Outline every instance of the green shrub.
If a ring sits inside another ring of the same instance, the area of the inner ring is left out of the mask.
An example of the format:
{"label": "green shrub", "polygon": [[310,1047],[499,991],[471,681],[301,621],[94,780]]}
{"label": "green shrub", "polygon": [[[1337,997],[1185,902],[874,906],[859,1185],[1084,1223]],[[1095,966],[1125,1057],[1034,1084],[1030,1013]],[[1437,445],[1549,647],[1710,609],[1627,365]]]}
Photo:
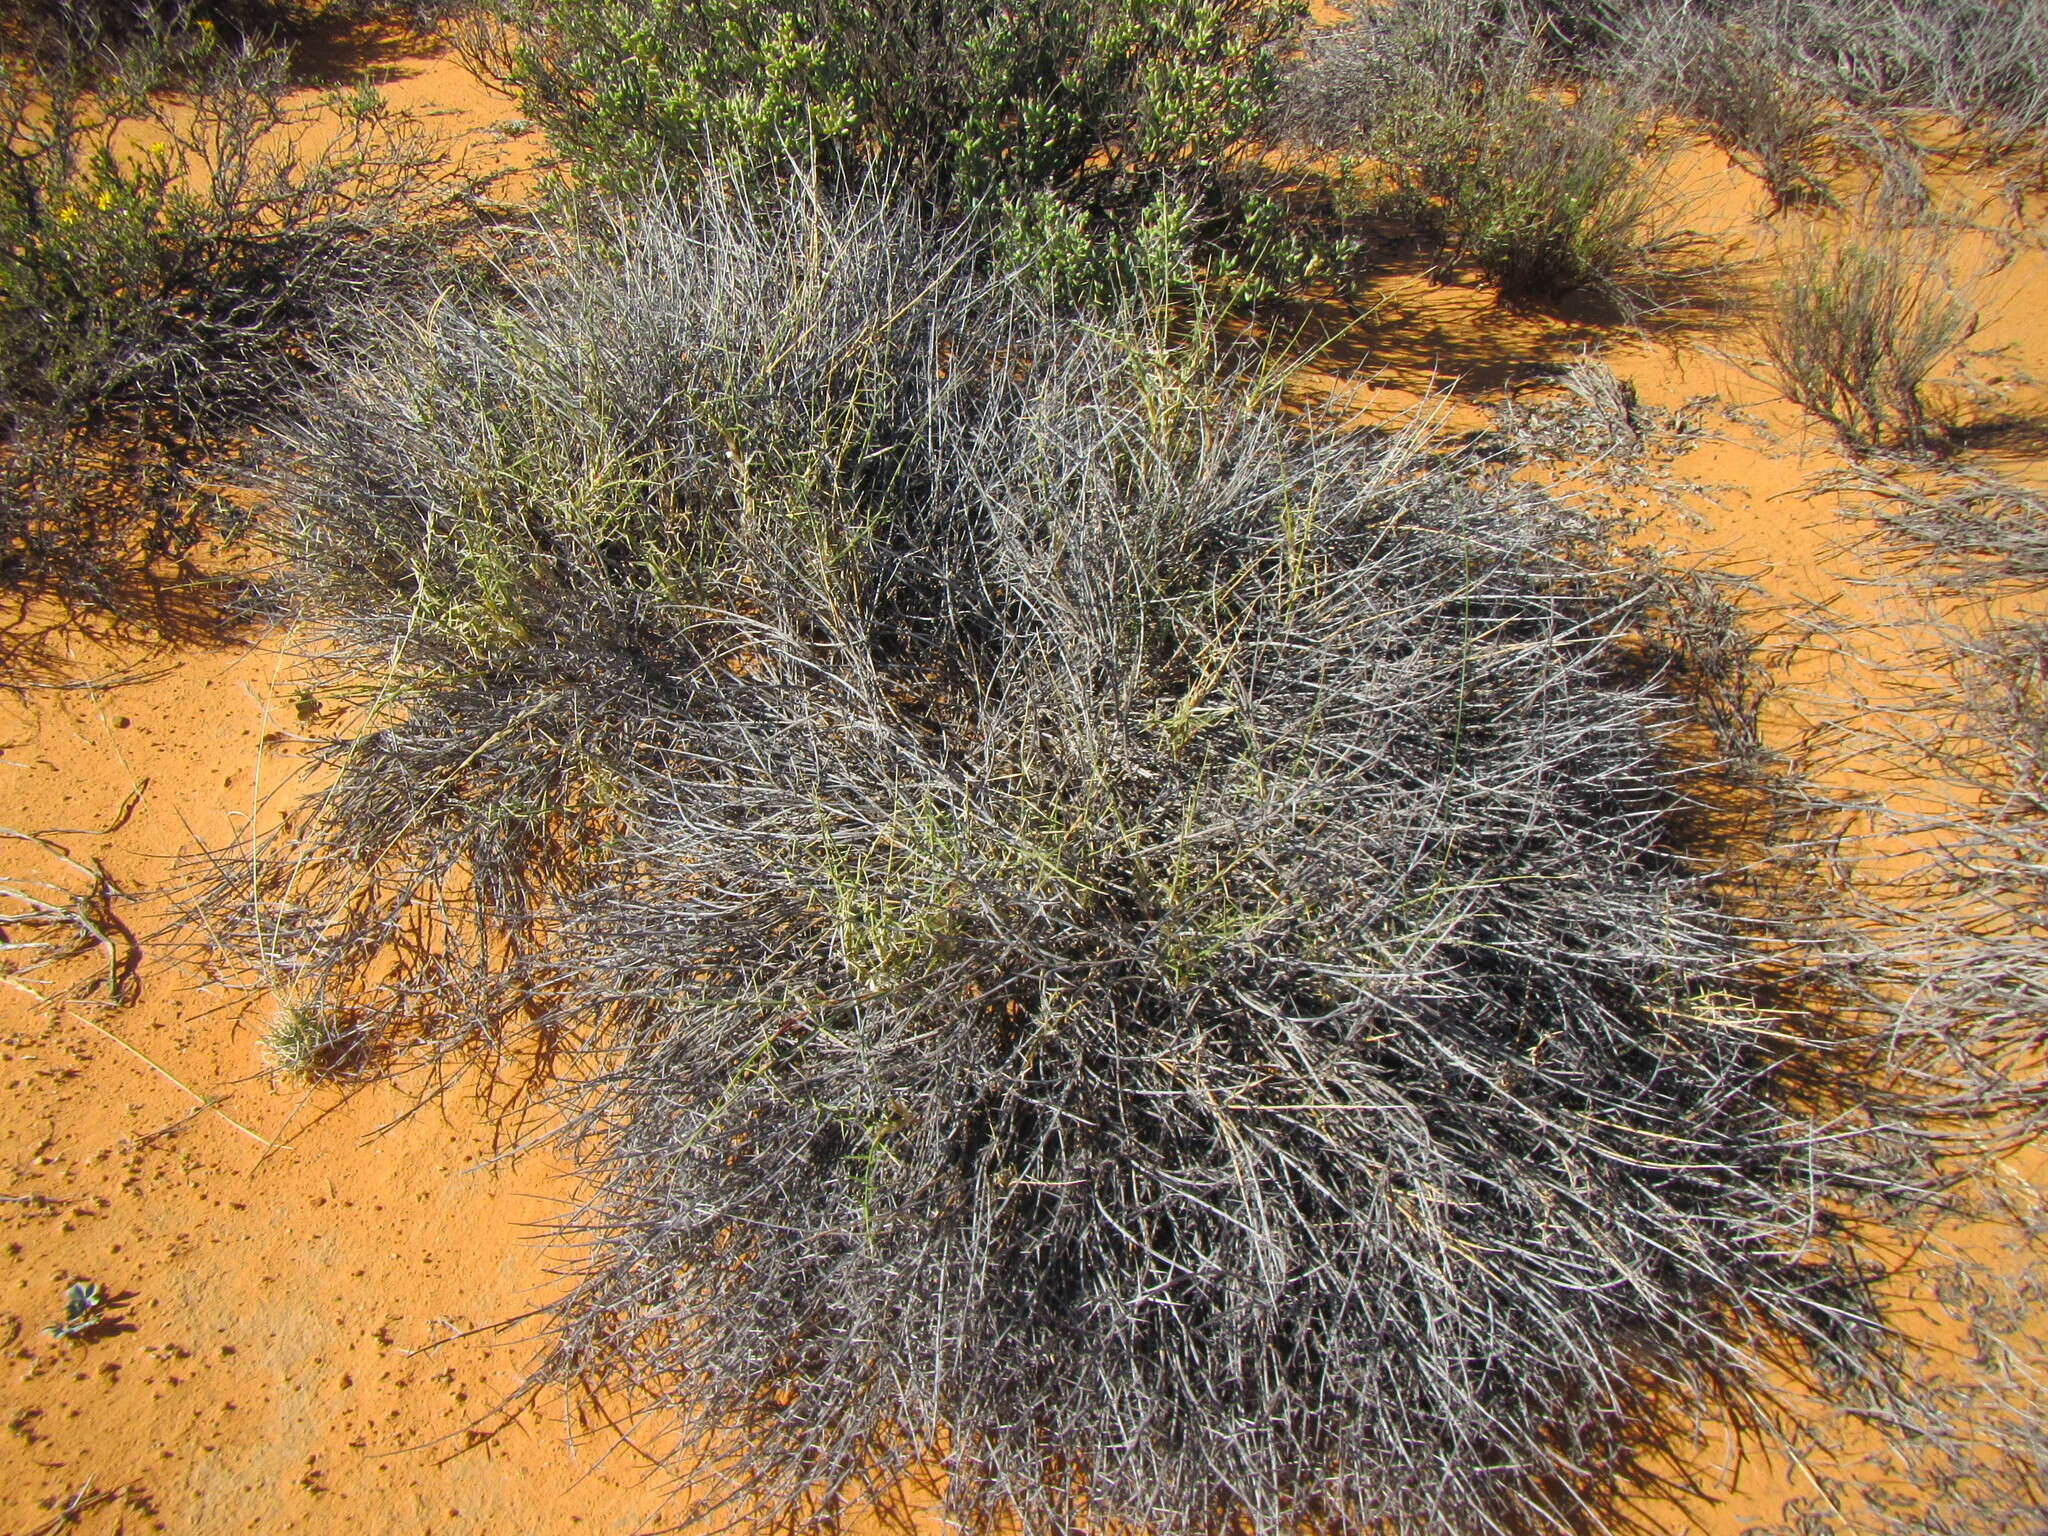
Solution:
{"label": "green shrub", "polygon": [[1353,21],[1316,37],[1289,77],[1276,120],[1293,138],[1352,157],[1365,179],[1366,196],[1416,223],[1441,242],[1445,265],[1474,267],[1509,301],[1557,297],[1588,285],[1619,293],[1645,263],[1652,203],[1646,166],[1647,126],[1632,100],[1591,80],[1567,96],[1548,77],[1548,42],[1533,18],[1510,8],[1504,19],[1477,14],[1471,0],[1409,0],[1391,7],[1365,7]]}
{"label": "green shrub", "polygon": [[[334,98],[340,118],[310,153],[301,137],[320,108],[289,102],[284,56],[157,28],[120,50],[65,51],[42,62],[18,57],[0,66],[0,474],[0,561],[12,577],[69,571],[88,578],[125,536],[140,535],[154,554],[179,525],[189,469],[271,401],[306,333],[324,316],[416,267],[433,218],[460,172],[439,162],[444,147],[367,91]],[[161,93],[169,79],[182,83],[182,101]]]}
{"label": "green shrub", "polygon": [[1558,297],[1588,286],[1617,288],[1643,266],[1652,196],[1644,170],[1645,134],[1637,113],[1612,95],[1587,86],[1568,105],[1531,90],[1489,89],[1470,99],[1417,104],[1385,116],[1372,147],[1393,168],[1397,185],[1438,213],[1447,241],[1446,260],[1473,266],[1509,301]]}
{"label": "green shrub", "polygon": [[1871,238],[1811,239],[1795,250],[1773,288],[1760,339],[1786,395],[1833,426],[1846,444],[1868,448],[1894,442],[1923,447],[1937,433],[1923,391],[1928,376],[1972,333],[1977,315],[1944,274],[1938,248],[1924,240],[1884,235]]}
{"label": "green shrub", "polygon": [[1122,247],[1141,226],[1211,250],[1270,267],[1274,232],[1248,197],[1255,169],[1230,157],[1271,100],[1275,46],[1289,35],[1302,10],[1297,0],[936,0],[826,0],[798,5],[747,0],[496,0],[497,23],[479,54],[508,81],[588,184],[617,191],[640,186],[652,172],[679,178],[708,157],[721,171],[772,177],[812,164],[843,171],[882,162],[907,169],[937,205],[1002,230],[1005,247],[1066,290],[1088,288],[1085,256]]}
{"label": "green shrub", "polygon": [[1711,1404],[1746,1426],[1768,1411],[1775,1369],[1864,1364],[1880,1343],[1851,1242],[1855,1210],[1892,1175],[1856,1037],[1831,1014],[1771,1005],[1785,932],[1727,912],[1711,890],[1722,857],[1689,832],[1684,754],[1687,588],[1612,547],[1600,523],[1410,434],[1314,433],[1241,377],[1115,325],[1056,319],[912,208],[872,197],[845,207],[809,188],[767,201],[709,191],[562,247],[503,294],[425,302],[365,321],[279,440],[269,485],[279,584],[328,694],[352,685],[370,703],[324,754],[333,777],[271,840],[221,854],[206,912],[217,938],[300,1004],[359,1021],[374,1055],[455,1066],[533,1049],[564,1068],[593,1207],[569,1224],[582,1255],[544,1374],[645,1412],[693,1492],[763,1518],[841,1515],[936,1461],[951,1514],[973,1529],[1295,1533],[1304,1527],[1482,1532],[1598,1523]]}
{"label": "green shrub", "polygon": [[415,21],[452,8],[450,0],[0,0],[0,37],[31,51],[45,54],[108,45],[119,46],[164,30],[205,29],[226,40],[257,45],[281,45],[315,28],[343,26],[381,16]]}

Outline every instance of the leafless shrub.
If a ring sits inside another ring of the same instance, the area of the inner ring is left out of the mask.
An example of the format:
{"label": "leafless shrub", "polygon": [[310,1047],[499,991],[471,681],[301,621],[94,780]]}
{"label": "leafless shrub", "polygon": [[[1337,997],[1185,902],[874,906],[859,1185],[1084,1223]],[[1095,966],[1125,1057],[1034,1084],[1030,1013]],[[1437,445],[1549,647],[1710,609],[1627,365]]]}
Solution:
{"label": "leafless shrub", "polygon": [[1770,805],[1686,749],[1685,663],[1725,635],[1678,583],[1614,549],[1602,524],[1409,434],[1313,433],[1268,406],[1257,382],[1132,333],[1062,323],[883,196],[843,206],[709,193],[562,248],[500,300],[456,298],[374,319],[285,436],[274,478],[282,584],[319,663],[374,690],[362,731],[327,748],[332,779],[268,842],[219,855],[208,915],[218,938],[310,1005],[345,1010],[387,1055],[553,1043],[591,1201],[567,1228],[580,1253],[542,1374],[643,1416],[707,1507],[822,1521],[937,1467],[949,1513],[970,1526],[1494,1531],[1626,1524],[1618,1495],[1660,1482],[1648,1450],[1685,1441],[1703,1407],[1750,1428],[1771,1412],[1770,1372],[1870,1372],[1880,1336],[1852,1241],[1860,1209],[1911,1184],[1852,1022],[1810,1003],[1783,930],[1733,914],[1702,825]]}
{"label": "leafless shrub", "polygon": [[1871,463],[1842,476],[1837,485],[1859,497],[1933,614],[1919,682],[1908,702],[1879,714],[1872,751],[1910,766],[1917,809],[1894,817],[1924,850],[1895,906],[1907,915],[1893,938],[1908,1026],[1947,1046],[1953,1090],[1997,1111],[2007,1138],[2020,1139],[2048,1123],[2048,1079],[2040,1067],[2048,1030],[2048,828],[2048,624],[2039,611],[2048,565],[2048,496],[1997,476],[1956,465],[1910,475]]}

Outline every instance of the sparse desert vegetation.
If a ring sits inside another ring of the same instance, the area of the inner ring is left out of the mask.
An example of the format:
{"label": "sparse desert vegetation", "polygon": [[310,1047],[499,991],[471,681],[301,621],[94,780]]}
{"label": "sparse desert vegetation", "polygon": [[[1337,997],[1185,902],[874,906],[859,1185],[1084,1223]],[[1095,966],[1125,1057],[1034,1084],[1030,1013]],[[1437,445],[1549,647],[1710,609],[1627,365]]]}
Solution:
{"label": "sparse desert vegetation", "polygon": [[1410,224],[1440,248],[1444,270],[1473,267],[1508,301],[1554,299],[1592,285],[1616,292],[1643,274],[1654,232],[1653,169],[1647,160],[1650,121],[1642,99],[1594,77],[1567,93],[1560,91],[1554,29],[1536,12],[1495,14],[1463,0],[1408,2],[1363,10],[1353,21],[1307,39],[1305,56],[1290,73],[1273,117],[1285,136],[1339,157],[1338,195]]}
{"label": "sparse desert vegetation", "polygon": [[937,1521],[973,1532],[2018,1534],[2041,1525],[2042,719],[2040,385],[2048,159],[2037,0],[1391,0],[1333,18],[1262,0],[733,6],[708,0],[480,0],[475,4],[8,8],[0,208],[0,460],[12,722],[0,763],[8,1228],[23,1406],[3,1442],[21,1528],[846,1529]]}
{"label": "sparse desert vegetation", "polygon": [[375,92],[337,92],[320,107],[290,96],[289,54],[264,43],[231,44],[183,17],[122,34],[60,40],[47,55],[11,58],[0,80],[0,358],[6,367],[0,399],[6,455],[0,474],[0,559],[10,581],[113,602],[132,574],[198,540],[196,474],[216,466],[286,384],[298,352],[327,318],[416,274],[457,205],[462,167],[418,122],[389,111]]}
{"label": "sparse desert vegetation", "polygon": [[1789,255],[1771,292],[1771,313],[1761,329],[1762,346],[1788,396],[1833,426],[1848,444],[1869,447],[1891,442],[1924,448],[1937,430],[1926,394],[1930,376],[1956,353],[1976,324],[1976,315],[1945,272],[1937,243],[1882,236],[1868,239],[1813,239]]}

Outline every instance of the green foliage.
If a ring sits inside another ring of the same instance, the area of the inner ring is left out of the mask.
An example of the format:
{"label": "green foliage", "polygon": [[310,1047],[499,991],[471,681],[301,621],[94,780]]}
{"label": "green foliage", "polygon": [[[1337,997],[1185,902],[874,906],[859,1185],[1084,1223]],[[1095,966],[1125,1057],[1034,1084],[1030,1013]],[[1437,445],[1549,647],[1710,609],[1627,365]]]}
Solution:
{"label": "green foliage", "polygon": [[1363,12],[1356,21],[1317,37],[1287,82],[1277,119],[1291,138],[1347,155],[1359,171],[1363,198],[1384,212],[1395,212],[1442,244],[1444,265],[1474,267],[1510,301],[1556,297],[1588,285],[1617,291],[1643,263],[1652,208],[1646,164],[1647,123],[1625,94],[1591,81],[1566,96],[1551,77],[1550,34],[1516,10],[1503,19],[1462,1],[1413,0]]}
{"label": "green foliage", "polygon": [[1883,236],[1871,239],[1813,240],[1794,253],[1774,287],[1761,335],[1766,353],[1788,397],[1828,422],[1848,445],[1868,447],[1894,442],[1923,446],[1935,434],[1923,388],[1929,376],[1976,328],[1976,312],[1949,284],[1937,251],[1925,241]]}
{"label": "green foliage", "polygon": [[363,1041],[341,1016],[320,1006],[286,999],[280,1002],[272,1022],[263,1034],[262,1045],[265,1056],[278,1073],[310,1082],[344,1075],[355,1061]]}
{"label": "green foliage", "polygon": [[[124,47],[61,51],[55,58],[10,60],[0,76],[0,490],[0,558],[14,577],[68,556],[98,552],[107,539],[146,530],[156,554],[177,521],[186,470],[269,401],[300,337],[336,304],[364,294],[415,261],[438,195],[460,174],[439,164],[441,146],[371,92],[353,92],[325,104],[339,119],[309,154],[300,138],[322,108],[291,103],[282,53],[230,46],[206,27],[179,32],[156,28]],[[185,94],[174,107],[160,93],[175,79]]]}
{"label": "green foliage", "polygon": [[1556,297],[1583,287],[1611,284],[1640,262],[1650,205],[1649,187],[1641,169],[1645,134],[1635,115],[1613,96],[1590,87],[1568,104],[1531,90],[1510,88],[1418,99],[1385,119],[1375,144],[1400,191],[1415,199],[1439,221],[1449,263],[1474,266],[1509,300]]}
{"label": "green foliage", "polygon": [[761,4],[748,0],[496,0],[496,26],[484,28],[479,57],[511,83],[586,184],[616,192],[705,164],[758,179],[813,165],[846,172],[884,161],[914,176],[943,209],[970,213],[997,234],[1000,250],[1065,296],[1099,290],[1133,254],[1144,262],[1170,233],[1182,252],[1252,290],[1300,277],[1310,256],[1276,233],[1254,195],[1255,169],[1232,154],[1268,109],[1275,83],[1274,50],[1300,19],[1300,0],[1111,0],[1081,7],[1054,0]]}
{"label": "green foliage", "polygon": [[54,0],[0,0],[0,35],[16,45],[47,54],[68,49],[129,42],[165,30],[203,29],[237,42],[266,44],[286,41],[310,29],[347,25],[376,17],[419,20],[448,9],[447,0]]}

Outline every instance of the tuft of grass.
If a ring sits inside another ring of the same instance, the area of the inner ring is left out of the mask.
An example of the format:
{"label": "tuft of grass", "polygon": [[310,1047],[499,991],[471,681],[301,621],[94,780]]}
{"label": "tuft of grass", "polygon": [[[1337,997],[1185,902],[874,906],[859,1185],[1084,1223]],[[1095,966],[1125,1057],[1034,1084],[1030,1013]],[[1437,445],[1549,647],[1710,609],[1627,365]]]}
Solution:
{"label": "tuft of grass", "polygon": [[1760,337],[1765,353],[1786,396],[1832,425],[1846,444],[1865,448],[1897,443],[1920,448],[1934,441],[1940,430],[1925,394],[1927,380],[1975,330],[1976,313],[1944,272],[1937,244],[1903,235],[1881,234],[1848,238],[1813,237],[1794,249],[1773,286]]}
{"label": "tuft of grass", "polygon": [[1535,14],[1509,7],[1504,13],[1463,0],[1405,0],[1401,5],[1368,8],[1340,27],[1315,35],[1285,82],[1274,122],[1288,136],[1353,158],[1370,192],[1388,212],[1405,215],[1439,240],[1445,266],[1472,266],[1510,302],[1554,298],[1591,286],[1620,296],[1647,265],[1655,209],[1649,172],[1647,123],[1632,97],[1590,79],[1571,92],[1560,91],[1552,67],[1549,35]]}
{"label": "tuft of grass", "polygon": [[377,679],[362,721],[326,750],[333,777],[270,841],[218,852],[205,913],[220,944],[361,1018],[380,1059],[460,1067],[529,1051],[552,1064],[589,1204],[564,1230],[579,1255],[536,1381],[586,1386],[675,1448],[670,1467],[730,1520],[840,1513],[936,1466],[947,1514],[971,1528],[1294,1532],[1304,1521],[1472,1532],[1612,1518],[1706,1410],[1753,1429],[1771,1413],[1773,1370],[1881,1377],[1882,1337],[1854,1234],[1869,1195],[1911,1200],[1914,1174],[1855,1027],[1784,976],[1794,934],[1732,910],[1686,788],[1755,797],[1684,752],[1696,657],[1727,638],[1683,584],[1616,548],[1603,524],[1409,432],[1320,433],[1275,406],[1276,382],[1170,346],[1156,316],[1078,325],[990,275],[984,251],[882,195],[750,194],[716,184],[559,243],[497,291],[368,316],[305,396],[268,472],[279,583],[320,670]]}
{"label": "tuft of grass", "polygon": [[1471,263],[1510,301],[1559,297],[1589,286],[1617,292],[1645,266],[1654,204],[1645,165],[1646,135],[1635,109],[1613,95],[1588,87],[1568,105],[1532,92],[1483,103],[1468,113],[1423,122],[1409,174],[1413,188],[1441,209],[1449,239],[1448,260]]}
{"label": "tuft of grass", "polygon": [[341,1075],[357,1064],[363,1043],[363,1035],[338,1012],[319,1003],[281,998],[262,1039],[262,1051],[272,1067],[283,1075],[314,1081]]}

